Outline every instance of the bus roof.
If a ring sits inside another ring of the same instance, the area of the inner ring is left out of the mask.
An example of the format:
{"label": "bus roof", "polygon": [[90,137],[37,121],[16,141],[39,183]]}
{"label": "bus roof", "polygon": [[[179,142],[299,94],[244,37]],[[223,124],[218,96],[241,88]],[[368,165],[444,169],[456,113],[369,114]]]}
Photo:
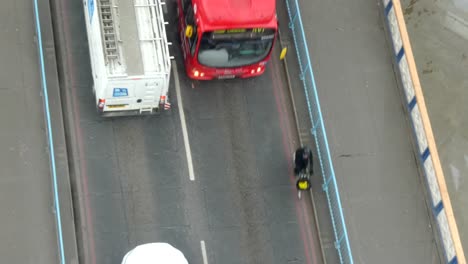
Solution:
{"label": "bus roof", "polygon": [[276,14],[276,0],[193,0],[193,4],[197,4],[197,13],[203,21],[206,27],[217,27],[244,26],[264,24],[274,21]]}

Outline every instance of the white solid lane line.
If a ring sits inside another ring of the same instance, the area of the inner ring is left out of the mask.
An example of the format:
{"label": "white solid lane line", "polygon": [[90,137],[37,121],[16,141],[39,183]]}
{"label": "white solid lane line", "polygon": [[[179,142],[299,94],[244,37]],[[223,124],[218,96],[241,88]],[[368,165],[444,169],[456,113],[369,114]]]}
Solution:
{"label": "white solid lane line", "polygon": [[201,244],[201,248],[203,260],[203,264],[208,264],[208,262],[205,243],[202,239],[200,242]]}
{"label": "white solid lane line", "polygon": [[184,142],[189,173],[189,177],[191,181],[195,180],[193,165],[192,158],[187,129],[184,110],[182,100],[180,89],[180,85],[178,72],[177,69],[176,64],[174,61],[172,64],[172,68],[174,73],[175,83],[176,94],[178,103],[178,108],[179,110],[181,123]]}

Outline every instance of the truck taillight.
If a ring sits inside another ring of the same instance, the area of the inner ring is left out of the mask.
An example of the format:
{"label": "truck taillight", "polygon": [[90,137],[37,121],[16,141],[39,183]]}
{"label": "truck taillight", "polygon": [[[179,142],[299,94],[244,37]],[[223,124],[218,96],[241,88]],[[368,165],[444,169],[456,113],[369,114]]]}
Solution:
{"label": "truck taillight", "polygon": [[105,99],[99,99],[98,104],[98,109],[103,110],[103,109],[105,105]]}

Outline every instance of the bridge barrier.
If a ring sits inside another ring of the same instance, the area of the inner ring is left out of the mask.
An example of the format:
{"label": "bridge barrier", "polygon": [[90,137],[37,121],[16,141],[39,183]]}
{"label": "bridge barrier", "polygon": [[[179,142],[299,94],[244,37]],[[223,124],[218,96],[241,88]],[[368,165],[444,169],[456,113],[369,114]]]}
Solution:
{"label": "bridge barrier", "polygon": [[353,264],[353,260],[342,208],[339,191],[334,171],[326,133],[319,100],[311,62],[299,7],[298,0],[286,0],[286,4],[290,21],[289,26],[292,32],[294,42],[300,69],[300,78],[302,81],[308,108],[309,115],[312,126],[311,132],[315,141],[317,149],[317,154],[324,183],[322,187],[326,194],[329,209],[335,238],[335,248],[337,249],[340,263]]}
{"label": "bridge barrier", "polygon": [[416,148],[417,153],[420,158],[420,165],[426,180],[427,187],[431,202],[432,211],[436,224],[444,256],[446,263],[453,264],[465,264],[466,262],[450,200],[446,184],[432,130],[413,55],[401,5],[400,0],[381,0],[383,5],[383,10],[387,26],[387,31],[391,40],[395,57],[395,67],[400,78],[400,82],[403,87],[405,101],[412,126],[417,147]]}

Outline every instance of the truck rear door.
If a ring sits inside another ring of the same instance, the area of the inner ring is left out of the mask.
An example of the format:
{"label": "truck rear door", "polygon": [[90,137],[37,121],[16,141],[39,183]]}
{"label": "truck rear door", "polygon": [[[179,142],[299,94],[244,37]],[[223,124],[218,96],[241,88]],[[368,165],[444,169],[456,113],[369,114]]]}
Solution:
{"label": "truck rear door", "polygon": [[106,92],[105,97],[106,101],[105,104],[104,111],[117,111],[132,110],[136,109],[137,100],[135,90],[136,83],[133,81],[123,81],[116,83],[110,83]]}

